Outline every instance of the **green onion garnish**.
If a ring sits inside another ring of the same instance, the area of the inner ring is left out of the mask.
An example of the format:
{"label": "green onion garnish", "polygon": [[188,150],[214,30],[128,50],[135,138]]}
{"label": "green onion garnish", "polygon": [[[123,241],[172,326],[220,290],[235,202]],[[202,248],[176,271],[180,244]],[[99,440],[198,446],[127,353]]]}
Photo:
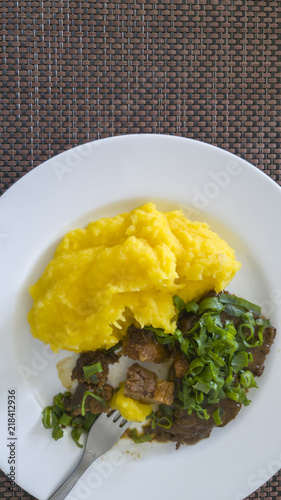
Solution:
{"label": "green onion garnish", "polygon": [[199,375],[202,371],[205,365],[205,361],[199,358],[195,358],[197,359],[192,360],[189,367],[189,371],[191,375]]}
{"label": "green onion garnish", "polygon": [[64,426],[69,426],[71,424],[72,420],[72,416],[67,414],[68,413],[63,413],[59,420],[59,424],[63,425]]}
{"label": "green onion garnish", "polygon": [[253,373],[250,371],[248,370],[246,371],[240,375],[240,382],[245,388],[249,388],[253,387],[258,388],[256,381],[255,381]]}
{"label": "green onion garnish", "polygon": [[173,334],[169,334],[165,333],[163,329],[157,328],[155,328],[151,326],[147,327],[145,327],[144,330],[151,331],[155,334],[158,342],[163,345],[167,344],[171,344],[175,342],[175,338]]}
{"label": "green onion garnish", "polygon": [[98,418],[99,414],[93,414],[89,412],[88,411],[83,419],[82,427],[87,431],[88,431],[96,419]]}
{"label": "green onion garnish", "polygon": [[244,388],[238,385],[236,387],[232,387],[228,389],[227,388],[226,395],[227,397],[234,400],[235,401],[241,403],[245,406],[247,406],[249,405],[251,401],[247,398],[246,392]]}
{"label": "green onion garnish", "polygon": [[122,344],[122,340],[120,341],[116,344],[114,345],[110,348],[105,351],[105,354],[111,354],[109,353],[113,352],[118,349],[121,348]]}
{"label": "green onion garnish", "polygon": [[96,363],[91,365],[83,366],[83,370],[86,381],[87,380],[97,373],[101,373],[103,370],[103,368],[100,362],[98,362]]}
{"label": "green onion garnish", "polygon": [[65,393],[58,393],[53,399],[53,410],[57,417],[60,419],[65,410],[63,402],[64,397],[71,395],[70,391]]}
{"label": "green onion garnish", "polygon": [[191,312],[196,313],[198,311],[199,305],[194,301],[191,301],[187,302],[185,306],[185,310],[188,312]]}
{"label": "green onion garnish", "polygon": [[230,363],[231,367],[232,367],[235,374],[236,374],[243,369],[243,368],[248,366],[248,354],[246,351],[242,351],[235,354]]}
{"label": "green onion garnish", "polygon": [[218,297],[214,296],[216,297],[206,297],[202,299],[199,303],[198,314],[203,313],[201,312],[209,310],[212,311],[219,311],[223,310],[224,306],[220,301]]}
{"label": "green onion garnish", "polygon": [[174,295],[173,298],[173,303],[176,308],[180,310],[181,309],[184,307],[185,307],[185,303],[183,299],[177,295]]}
{"label": "green onion garnish", "polygon": [[163,416],[158,419],[156,423],[158,427],[161,427],[165,429],[170,429],[173,424],[173,420],[170,418]]}
{"label": "green onion garnish", "polygon": [[[191,329],[183,334],[179,329],[172,334],[166,334],[163,330],[156,333],[162,343],[171,343],[178,342],[182,351],[190,362],[189,369],[185,376],[180,380],[180,386],[176,395],[176,404],[190,413],[194,412],[201,418],[209,418],[207,409],[208,405],[218,403],[223,398],[228,397],[241,404],[247,405],[250,403],[245,392],[251,387],[257,387],[254,378],[249,375],[249,370],[245,371],[254,357],[247,349],[263,345],[263,332],[271,323],[264,318],[257,318],[253,315],[262,313],[260,307],[246,300],[227,293],[222,292],[215,296],[206,296],[198,304],[193,301],[187,303],[185,307],[187,311],[197,313],[196,322]],[[239,319],[239,323],[236,328],[236,321],[221,315],[224,310],[229,315]],[[173,301],[183,309],[183,305],[176,297]],[[219,423],[220,412],[216,412],[215,417]],[[157,414],[152,424],[157,426]]]}
{"label": "green onion garnish", "polygon": [[56,441],[61,438],[62,438],[64,433],[60,425],[58,424],[56,424],[53,429],[52,434],[53,439]]}
{"label": "green onion garnish", "polygon": [[168,406],[161,404],[159,407],[157,414],[153,411],[148,415],[147,419],[152,419],[151,425],[151,429],[155,429],[156,425],[163,428],[168,429],[170,429],[173,424],[173,409]]}
{"label": "green onion garnish", "polygon": [[152,441],[152,436],[148,433],[139,434],[136,429],[132,429],[129,434],[130,436],[136,444],[145,443],[143,442],[148,442]]}
{"label": "green onion garnish", "polygon": [[218,426],[222,425],[223,422],[222,422],[220,414],[220,408],[217,408],[213,413],[212,415],[214,420],[215,424]]}
{"label": "green onion garnish", "polygon": [[224,304],[229,304],[239,306],[251,311],[259,315],[261,314],[261,307],[246,300],[242,298],[227,293],[221,292],[219,295],[219,300]]}
{"label": "green onion garnish", "polygon": [[82,427],[84,421],[86,417],[87,416],[83,417],[79,415],[80,416],[73,417],[71,424],[72,427],[74,428],[78,427]]}
{"label": "green onion garnish", "polygon": [[75,428],[74,428],[71,433],[71,436],[76,445],[80,448],[83,448],[83,446],[79,441],[80,438],[83,433],[85,432],[83,428],[79,427]]}
{"label": "green onion garnish", "polygon": [[43,425],[46,429],[50,429],[54,427],[58,422],[58,419],[56,415],[53,410],[53,407],[49,406],[43,410],[42,415],[43,415],[42,420]]}
{"label": "green onion garnish", "polygon": [[63,399],[65,397],[71,393],[64,393],[66,394],[59,393],[54,397],[53,401],[53,405],[56,406],[63,411],[64,410]]}
{"label": "green onion garnish", "polygon": [[81,405],[81,415],[84,416],[85,414],[85,401],[88,396],[90,396],[94,398],[104,406],[108,406],[108,404],[104,399],[90,391],[85,391],[85,393],[84,393]]}
{"label": "green onion garnish", "polygon": [[90,412],[86,412],[85,416],[78,416],[73,418],[71,424],[72,428],[83,427],[84,431],[88,431],[92,425],[99,415],[99,414],[92,413]]}

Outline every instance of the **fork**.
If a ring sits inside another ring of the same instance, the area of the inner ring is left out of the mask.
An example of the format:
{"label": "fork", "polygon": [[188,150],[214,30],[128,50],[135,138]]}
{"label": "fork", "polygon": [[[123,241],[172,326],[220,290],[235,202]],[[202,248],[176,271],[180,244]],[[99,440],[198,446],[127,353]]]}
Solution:
{"label": "fork", "polygon": [[89,431],[83,455],[81,460],[75,469],[69,477],[56,491],[48,500],[64,500],[74,486],[82,475],[93,462],[107,451],[112,448],[131,423],[123,418],[119,412],[113,410],[109,413],[102,413],[92,425]]}

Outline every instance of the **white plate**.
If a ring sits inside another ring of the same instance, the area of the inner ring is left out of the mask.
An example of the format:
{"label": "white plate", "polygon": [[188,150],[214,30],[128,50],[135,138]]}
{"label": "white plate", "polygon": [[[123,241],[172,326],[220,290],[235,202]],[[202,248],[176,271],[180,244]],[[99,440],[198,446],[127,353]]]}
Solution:
{"label": "white plate", "polygon": [[[1,437],[0,466],[6,474],[10,472],[12,454],[7,426],[8,419],[7,390],[16,390],[16,482],[40,500],[46,499],[67,476],[79,459],[81,452],[68,436],[55,443],[41,424],[41,410],[52,401],[52,396],[62,388],[58,379],[55,364],[67,354],[54,355],[39,341],[32,339],[25,316],[32,304],[27,287],[39,277],[62,236],[69,230],[87,224],[90,220],[132,209],[148,201],[154,201],[159,209],[181,208],[191,218],[208,222],[235,250],[242,267],[228,289],[263,306],[263,312],[270,315],[273,325],[279,327],[281,310],[280,247],[280,232],[281,190],[275,183],[253,166],[223,150],[192,140],[162,135],[133,135],[101,140],[75,148],[48,161],[26,175],[4,194],[0,201],[0,250],[1,356],[0,433]],[[176,492],[197,500],[242,500],[272,476],[281,466],[281,433],[280,418],[281,370],[280,335],[277,335],[257,390],[251,392],[252,404],[242,410],[236,419],[223,429],[215,429],[209,438],[193,446],[183,446],[176,452],[173,444],[134,445],[125,440],[91,467],[70,495],[69,499],[90,499],[143,500],[144,494],[170,500]],[[130,446],[130,453],[122,452],[121,447]]]}

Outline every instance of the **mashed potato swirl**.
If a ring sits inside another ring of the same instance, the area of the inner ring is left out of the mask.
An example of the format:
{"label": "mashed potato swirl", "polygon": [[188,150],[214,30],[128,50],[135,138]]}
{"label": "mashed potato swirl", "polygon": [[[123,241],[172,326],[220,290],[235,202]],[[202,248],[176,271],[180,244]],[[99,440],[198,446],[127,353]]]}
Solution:
{"label": "mashed potato swirl", "polygon": [[33,336],[50,345],[55,352],[61,349],[78,352],[111,347],[124,337],[127,325],[134,321],[142,327],[149,325],[172,333],[176,326],[175,310],[172,298],[175,293],[185,300],[198,300],[212,288],[218,293],[227,286],[241,266],[236,260],[234,251],[216,233],[212,232],[206,224],[190,221],[178,210],[165,213],[158,211],[153,203],[148,204],[112,218],[103,218],[91,223],[84,229],[79,228],[66,234],[57,249],[53,258],[38,281],[29,290],[34,301],[33,306],[27,316]]}

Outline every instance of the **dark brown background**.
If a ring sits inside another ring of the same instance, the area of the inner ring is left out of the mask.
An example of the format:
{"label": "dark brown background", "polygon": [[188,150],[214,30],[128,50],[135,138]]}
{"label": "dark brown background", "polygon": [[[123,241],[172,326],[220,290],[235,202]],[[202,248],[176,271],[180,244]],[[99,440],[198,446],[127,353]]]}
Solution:
{"label": "dark brown background", "polygon": [[[2,193],[14,182],[30,170],[57,153],[88,141],[115,135],[137,133],[156,133],[173,134],[196,139],[217,145],[250,161],[277,182],[281,183],[280,115],[281,1],[207,0],[161,0],[157,2],[117,1],[112,2],[46,1],[20,1],[2,1],[0,5],[1,38],[0,87],[0,188]],[[277,475],[249,498],[257,499],[281,499],[281,475]],[[5,476],[0,474],[0,498],[18,497],[26,500],[32,498],[17,487],[12,493]]]}

